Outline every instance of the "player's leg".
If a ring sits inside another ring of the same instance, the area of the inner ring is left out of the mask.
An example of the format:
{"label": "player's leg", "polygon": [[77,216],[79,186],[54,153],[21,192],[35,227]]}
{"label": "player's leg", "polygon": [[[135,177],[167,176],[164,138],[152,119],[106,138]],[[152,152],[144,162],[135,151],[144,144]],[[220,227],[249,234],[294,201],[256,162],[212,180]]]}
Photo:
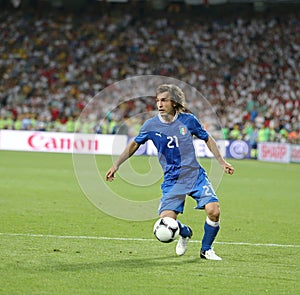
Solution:
{"label": "player's leg", "polygon": [[172,210],[164,210],[160,212],[160,214],[159,212],[160,218],[169,217],[174,219],[177,220],[177,217],[178,213]]}
{"label": "player's leg", "polygon": [[188,226],[181,223],[177,220],[178,223],[180,227],[180,237],[177,243],[176,248],[176,254],[179,256],[181,256],[185,254],[187,250],[188,246],[189,239],[191,238],[193,234],[192,229]]}
{"label": "player's leg", "polygon": [[[170,217],[176,220],[177,220],[179,227],[180,231],[179,233],[180,237],[177,243],[176,248],[176,254],[180,256],[184,254],[186,254],[185,253],[187,249],[189,239],[192,237],[192,231],[190,227],[180,222],[177,218],[178,214],[183,212],[184,205],[185,201],[185,196],[177,196],[177,198],[165,198],[163,197],[161,201],[159,212],[160,217]],[[174,208],[171,211],[170,208]]]}
{"label": "player's leg", "polygon": [[197,182],[191,195],[197,203],[196,209],[205,209],[207,216],[204,226],[204,232],[200,254],[200,257],[203,258],[213,260],[221,260],[221,258],[216,255],[213,250],[212,245],[215,239],[220,228],[219,223],[220,210],[217,196],[210,182],[207,177],[199,177]]}
{"label": "player's leg", "polygon": [[179,235],[184,238],[191,238],[192,234],[192,231],[190,227],[189,226],[182,223],[177,219],[178,215],[178,213],[177,211],[169,210],[165,210],[161,212],[160,215],[161,218],[166,217],[170,217],[176,220],[177,220],[178,225],[180,230]]}
{"label": "player's leg", "polygon": [[212,247],[212,245],[217,235],[220,228],[220,223],[219,219],[220,213],[219,203],[217,202],[212,202],[205,205],[205,209],[207,214],[207,217],[204,226],[204,233],[202,241],[202,245],[200,253],[200,257],[205,259],[214,260],[223,260],[218,256],[216,255]]}

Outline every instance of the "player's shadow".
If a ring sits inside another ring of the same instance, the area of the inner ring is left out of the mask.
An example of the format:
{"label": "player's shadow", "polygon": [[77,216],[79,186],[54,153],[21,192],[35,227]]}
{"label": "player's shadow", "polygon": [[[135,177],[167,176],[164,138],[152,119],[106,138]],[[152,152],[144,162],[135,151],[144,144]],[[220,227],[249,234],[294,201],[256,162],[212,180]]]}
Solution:
{"label": "player's shadow", "polygon": [[199,258],[192,257],[190,258],[185,257],[185,258],[178,257],[173,255],[156,257],[140,258],[128,258],[113,260],[114,259],[104,261],[97,263],[98,262],[66,263],[57,261],[50,263],[46,265],[40,264],[39,266],[31,268],[34,271],[43,271],[47,272],[51,270],[52,271],[70,272],[77,271],[92,271],[90,270],[96,271],[100,273],[105,272],[112,272],[118,270],[126,269],[127,271],[132,270],[148,268],[154,268],[161,267],[172,264],[177,266],[182,265],[193,263],[199,263]]}
{"label": "player's shadow", "polygon": [[145,258],[117,259],[119,260],[101,262],[101,268],[107,268],[109,269],[113,267],[116,268],[120,269],[125,268],[123,269],[133,268],[131,269],[146,268],[157,267],[169,265],[170,263],[173,265],[181,265],[189,263],[194,263],[199,262],[199,259],[191,258],[189,259],[185,258],[185,259],[172,255],[168,255],[170,256],[155,257],[149,258]]}

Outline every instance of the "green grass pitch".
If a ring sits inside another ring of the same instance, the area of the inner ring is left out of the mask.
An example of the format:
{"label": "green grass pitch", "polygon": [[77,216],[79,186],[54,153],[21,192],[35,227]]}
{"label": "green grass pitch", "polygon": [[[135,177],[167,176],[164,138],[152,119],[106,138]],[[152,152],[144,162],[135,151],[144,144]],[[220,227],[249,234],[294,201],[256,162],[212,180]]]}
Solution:
{"label": "green grass pitch", "polygon": [[[179,219],[193,228],[194,234],[186,254],[180,258],[175,255],[175,243],[165,244],[159,242],[153,237],[152,228],[155,220],[139,222],[127,221],[108,216],[91,204],[81,190],[74,173],[71,154],[15,152],[0,151],[0,294],[128,294],[132,295],[151,294],[300,294],[299,278],[300,246],[299,222],[300,196],[300,165],[269,163],[248,160],[230,161],[235,167],[235,175],[231,176],[225,174],[217,191],[221,206],[221,229],[214,246],[217,254],[222,257],[224,261],[206,261],[199,258],[200,241],[203,233],[204,212],[193,210],[194,202],[188,198],[185,211]],[[126,192],[129,198],[144,200],[160,193],[159,183],[148,188],[136,189],[118,178],[110,185],[121,192]],[[97,162],[102,178],[111,164],[111,156],[97,156]],[[140,156],[131,159],[135,166],[143,170],[148,159]],[[210,159],[200,159],[203,165],[209,167]]]}

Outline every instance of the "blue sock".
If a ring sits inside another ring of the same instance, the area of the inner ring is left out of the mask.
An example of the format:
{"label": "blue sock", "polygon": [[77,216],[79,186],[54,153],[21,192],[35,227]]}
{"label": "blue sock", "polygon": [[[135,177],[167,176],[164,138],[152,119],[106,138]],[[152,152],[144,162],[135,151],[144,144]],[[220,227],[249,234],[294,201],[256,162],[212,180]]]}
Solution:
{"label": "blue sock", "polygon": [[[215,226],[210,225],[206,222],[205,221],[204,228],[204,235],[202,241],[202,251],[206,251],[210,249],[211,249],[213,243],[218,232],[220,228],[220,226],[219,225]],[[218,224],[217,222],[216,224]]]}
{"label": "blue sock", "polygon": [[190,237],[191,237],[191,231],[189,227],[187,225],[183,224],[178,220],[177,220],[180,230],[179,235],[183,237],[183,238]]}

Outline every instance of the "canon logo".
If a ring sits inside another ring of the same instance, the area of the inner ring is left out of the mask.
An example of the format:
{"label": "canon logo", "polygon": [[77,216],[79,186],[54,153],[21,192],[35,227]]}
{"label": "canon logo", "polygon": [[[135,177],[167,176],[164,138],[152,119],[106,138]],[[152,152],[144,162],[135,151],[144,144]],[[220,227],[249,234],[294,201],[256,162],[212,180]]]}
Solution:
{"label": "canon logo", "polygon": [[50,150],[79,151],[88,151],[92,152],[94,151],[98,151],[99,148],[97,140],[85,137],[78,138],[78,135],[74,139],[74,135],[70,137],[53,137],[46,133],[42,132],[36,132],[32,134],[32,135],[28,137],[28,144],[32,149],[37,150],[47,150],[52,151]]}

